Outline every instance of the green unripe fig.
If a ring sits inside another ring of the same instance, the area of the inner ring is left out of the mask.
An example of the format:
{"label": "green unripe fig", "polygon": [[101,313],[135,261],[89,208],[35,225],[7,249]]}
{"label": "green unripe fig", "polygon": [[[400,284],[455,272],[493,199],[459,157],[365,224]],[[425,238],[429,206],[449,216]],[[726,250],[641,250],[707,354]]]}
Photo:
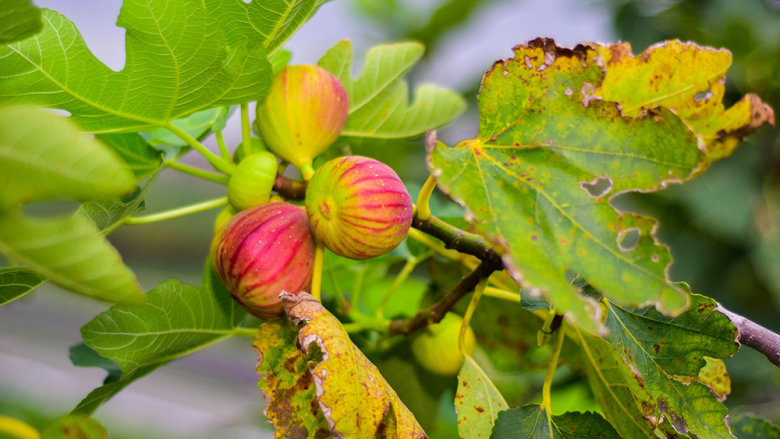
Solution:
{"label": "green unripe fig", "polygon": [[283,291],[294,294],[310,290],[315,249],[316,245],[310,232],[304,207],[282,202],[266,204],[240,212],[231,218],[215,235],[210,248],[210,259],[213,270],[234,298],[255,316],[265,319],[283,314],[279,295]]}
{"label": "green unripe fig", "polygon": [[[411,350],[417,362],[430,372],[441,375],[454,375],[458,373],[464,361],[464,357],[459,350],[458,341],[462,319],[459,315],[452,313],[447,313],[443,319],[437,324],[430,325],[411,342]],[[464,350],[468,355],[472,355],[475,349],[476,340],[471,328],[467,326],[464,338]]]}
{"label": "green unripe fig", "polygon": [[348,156],[332,160],[322,165],[315,173],[308,184],[305,203],[311,229],[317,241],[334,253],[344,257],[360,260],[387,254],[403,241],[411,225],[413,214],[412,201],[403,183],[390,167],[374,159],[358,156]]}
{"label": "green unripe fig", "polygon": [[214,226],[214,230],[215,234],[218,232],[221,227],[237,213],[233,207],[229,205],[222,209],[215,220]]}
{"label": "green unripe fig", "polygon": [[348,99],[346,91],[338,79],[326,70],[314,65],[297,65],[285,67],[274,75],[268,96],[263,103],[258,103],[256,121],[260,135],[268,148],[280,157],[296,166],[307,180],[312,171],[311,163],[314,158],[328,148],[340,135],[348,115]]}
{"label": "green unripe fig", "polygon": [[236,167],[230,179],[227,192],[228,200],[235,210],[240,211],[267,203],[271,194],[277,174],[278,164],[276,157],[269,152],[258,152],[244,158]]}

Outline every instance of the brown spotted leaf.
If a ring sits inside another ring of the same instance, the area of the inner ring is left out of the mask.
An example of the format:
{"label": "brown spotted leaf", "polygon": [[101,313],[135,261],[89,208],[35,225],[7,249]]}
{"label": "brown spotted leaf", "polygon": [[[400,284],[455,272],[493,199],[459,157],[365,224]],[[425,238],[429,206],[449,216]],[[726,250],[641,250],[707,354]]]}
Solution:
{"label": "brown spotted leaf", "polygon": [[470,356],[466,356],[465,361],[458,375],[458,385],[455,398],[455,407],[458,414],[458,431],[461,437],[468,438],[489,438],[491,432],[500,412],[509,409],[508,405],[501,394],[486,374]]}
{"label": "brown spotted leaf", "polygon": [[597,94],[606,100],[620,103],[622,112],[626,116],[635,117],[650,109],[661,107],[670,109],[683,119],[704,142],[707,149],[707,158],[712,161],[726,157],[738,146],[743,137],[765,123],[775,124],[773,110],[754,94],[749,94],[726,110],[722,102],[725,91],[725,74],[731,63],[731,53],[724,49],[715,49],[675,40],[654,45],[638,56],[633,56],[629,43],[619,43],[606,46],[596,46],[603,56],[606,64],[606,74]]}
{"label": "brown spotted leaf", "polygon": [[351,341],[340,322],[307,292],[294,295],[283,292],[281,296],[284,309],[290,319],[301,326],[298,336],[298,342],[304,355],[321,355],[321,361],[312,361],[307,365],[314,382],[317,399],[334,438],[423,438],[427,437],[412,414],[381,375],[379,371]]}
{"label": "brown spotted leaf", "polygon": [[501,413],[490,438],[505,439],[616,439],[621,438],[610,423],[597,413],[587,412],[569,412],[559,415],[548,416],[544,407],[536,405],[525,405]]}
{"label": "brown spotted leaf", "polygon": [[257,371],[260,376],[258,385],[265,395],[267,402],[265,413],[266,417],[275,426],[275,437],[281,439],[325,438],[330,436],[330,430],[316,399],[315,388],[311,373],[306,369],[309,358],[297,349],[296,344],[298,330],[289,321],[278,319],[262,323],[254,337],[253,345],[259,356]]}

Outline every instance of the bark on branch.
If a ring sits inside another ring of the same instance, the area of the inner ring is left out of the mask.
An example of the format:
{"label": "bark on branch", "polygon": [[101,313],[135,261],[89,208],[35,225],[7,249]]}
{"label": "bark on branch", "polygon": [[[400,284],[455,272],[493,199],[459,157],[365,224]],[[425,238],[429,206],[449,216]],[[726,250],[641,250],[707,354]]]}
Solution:
{"label": "bark on branch", "polygon": [[737,341],[741,344],[749,346],[766,356],[769,361],[775,365],[780,367],[780,336],[768,329],[744,317],[725,309],[722,305],[718,304],[717,310],[726,315],[729,319],[737,328]]}

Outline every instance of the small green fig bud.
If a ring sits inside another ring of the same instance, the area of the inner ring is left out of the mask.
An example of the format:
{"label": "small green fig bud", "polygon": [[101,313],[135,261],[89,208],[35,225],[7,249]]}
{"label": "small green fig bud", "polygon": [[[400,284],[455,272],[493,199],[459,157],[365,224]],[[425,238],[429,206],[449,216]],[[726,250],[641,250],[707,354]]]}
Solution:
{"label": "small green fig bud", "polygon": [[310,225],[316,240],[337,255],[359,260],[379,256],[390,252],[404,240],[413,219],[413,204],[404,184],[390,167],[376,160],[359,156],[347,156],[328,161],[317,170],[308,184],[305,203]]}
{"label": "small green fig bud", "polygon": [[338,79],[326,70],[314,65],[287,66],[274,75],[268,96],[263,103],[258,103],[256,121],[261,137],[268,148],[277,155],[299,168],[306,178],[310,177],[312,160],[330,146],[339,136],[347,119],[348,109],[348,99],[346,91]]}
{"label": "small green fig bud", "polygon": [[215,234],[219,231],[219,229],[237,213],[232,206],[227,206],[222,209],[215,220],[214,226],[214,230]]}
{"label": "small green fig bud", "polygon": [[270,197],[276,177],[278,165],[276,157],[269,152],[259,152],[246,157],[239,163],[230,179],[227,192],[228,200],[236,211],[240,211],[266,203]]}
{"label": "small green fig bud", "polygon": [[[427,370],[438,375],[454,375],[458,373],[465,360],[459,349],[458,342],[462,319],[459,315],[452,313],[447,313],[440,323],[428,326],[422,333],[412,340],[411,349],[415,359]],[[476,340],[472,329],[467,326],[464,341],[463,349],[468,355],[472,355],[475,349]]]}
{"label": "small green fig bud", "polygon": [[239,213],[229,220],[216,234],[211,244],[210,255],[213,270],[234,298],[255,316],[266,319],[283,313],[279,295],[283,290],[293,294],[310,290],[315,249],[316,245],[310,232],[304,208],[287,203],[268,203]]}

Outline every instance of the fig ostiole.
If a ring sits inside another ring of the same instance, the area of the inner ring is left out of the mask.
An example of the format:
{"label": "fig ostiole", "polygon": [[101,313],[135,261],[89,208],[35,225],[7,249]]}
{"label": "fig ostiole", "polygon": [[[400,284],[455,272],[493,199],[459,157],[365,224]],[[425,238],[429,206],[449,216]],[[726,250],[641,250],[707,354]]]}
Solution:
{"label": "fig ostiole", "polygon": [[262,103],[258,103],[256,123],[261,137],[268,148],[280,157],[296,166],[307,180],[313,171],[311,165],[313,159],[328,148],[339,136],[346,122],[348,111],[348,99],[346,91],[340,81],[329,72],[315,65],[294,65],[285,67],[274,75],[268,96]]}
{"label": "fig ostiole", "polygon": [[308,184],[305,203],[311,229],[316,240],[335,254],[348,258],[360,260],[383,255],[391,251],[403,241],[411,225],[413,217],[413,206],[412,201],[402,181],[390,167],[376,160],[360,156],[346,156],[326,162],[314,174]]}
{"label": "fig ostiole", "polygon": [[234,216],[215,234],[210,251],[211,262],[214,272],[234,298],[255,316],[266,319],[283,314],[279,295],[284,291],[294,294],[310,290],[314,257],[316,244],[310,232],[304,207],[282,202],[266,204],[240,212]]}
{"label": "fig ostiole", "polygon": [[278,163],[276,157],[269,152],[263,151],[249,155],[239,162],[229,180],[227,194],[229,203],[236,211],[240,211],[261,205],[268,202],[273,188],[277,173]]}
{"label": "fig ostiole", "polygon": [[[454,375],[458,373],[465,359],[458,346],[458,342],[462,320],[460,316],[454,313],[447,313],[439,323],[430,325],[412,340],[411,345],[412,352],[417,362],[430,372],[440,375]],[[477,343],[472,329],[467,325],[464,340],[463,351],[469,355],[473,355]]]}

